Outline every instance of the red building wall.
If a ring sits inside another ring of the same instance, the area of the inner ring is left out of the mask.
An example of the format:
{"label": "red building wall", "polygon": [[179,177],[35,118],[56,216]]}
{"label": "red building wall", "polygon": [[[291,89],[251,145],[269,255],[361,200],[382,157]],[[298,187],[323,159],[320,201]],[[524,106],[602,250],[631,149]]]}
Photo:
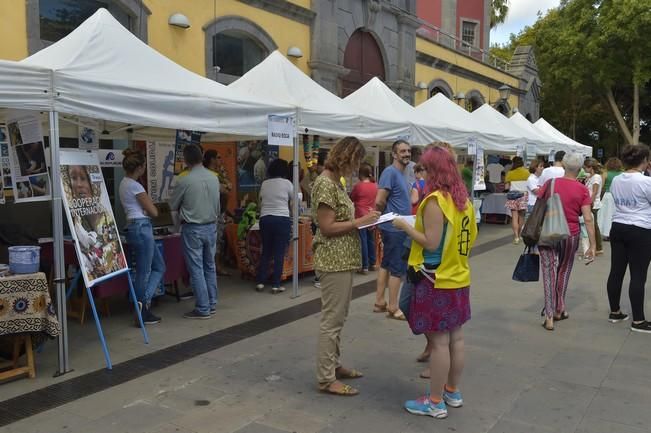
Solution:
{"label": "red building wall", "polygon": [[479,48],[484,48],[485,41],[483,40],[484,26],[484,0],[462,0],[457,2],[457,20],[456,18],[457,28],[456,33],[457,37],[461,38],[461,19],[465,18],[471,20],[479,22],[478,36],[479,40]]}
{"label": "red building wall", "polygon": [[417,0],[417,16],[420,18],[437,27],[441,27],[442,20],[441,17],[441,0]]}

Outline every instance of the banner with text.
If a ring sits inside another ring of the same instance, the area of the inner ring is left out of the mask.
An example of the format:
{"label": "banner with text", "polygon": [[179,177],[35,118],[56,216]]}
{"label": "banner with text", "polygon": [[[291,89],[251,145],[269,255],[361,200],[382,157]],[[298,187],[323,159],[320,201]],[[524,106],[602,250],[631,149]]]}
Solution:
{"label": "banner with text", "polygon": [[186,145],[193,144],[201,145],[201,132],[197,131],[183,130],[176,130],[175,150],[174,157],[174,175],[181,173],[186,167],[183,155],[183,150]]}
{"label": "banner with text", "polygon": [[475,166],[474,173],[475,177],[474,180],[473,191],[482,191],[486,190],[485,177],[485,172],[484,151],[481,146],[477,146],[476,149]]}
{"label": "banner with text", "polygon": [[175,144],[171,143],[147,142],[146,146],[147,162],[147,170],[148,194],[154,203],[163,202],[168,200],[170,195],[170,186],[174,177],[174,154]]}
{"label": "banner with text", "polygon": [[88,288],[108,278],[121,271],[127,269],[126,259],[102,174],[97,153],[88,151],[70,150],[60,150],[60,165],[62,197],[67,218],[71,233],[75,241],[76,252],[84,280]]}
{"label": "banner with text", "polygon": [[267,141],[269,145],[288,146],[290,147],[294,145],[295,129],[295,116],[290,116],[268,115],[268,139]]}

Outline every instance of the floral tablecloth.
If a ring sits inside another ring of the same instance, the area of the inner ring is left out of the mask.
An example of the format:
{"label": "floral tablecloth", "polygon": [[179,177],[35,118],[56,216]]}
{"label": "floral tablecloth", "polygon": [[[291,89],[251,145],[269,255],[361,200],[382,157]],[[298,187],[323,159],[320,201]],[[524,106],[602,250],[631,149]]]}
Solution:
{"label": "floral tablecloth", "polygon": [[47,281],[44,273],[17,275],[6,277],[0,277],[0,335],[5,335],[21,333],[38,333],[35,339],[39,340],[47,336],[52,337],[58,336],[60,332],[60,326],[57,319],[55,310],[49,294]]}

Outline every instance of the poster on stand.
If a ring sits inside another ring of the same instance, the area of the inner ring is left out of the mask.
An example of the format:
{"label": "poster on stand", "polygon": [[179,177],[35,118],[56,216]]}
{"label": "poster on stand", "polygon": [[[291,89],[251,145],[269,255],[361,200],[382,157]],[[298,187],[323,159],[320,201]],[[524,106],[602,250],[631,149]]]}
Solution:
{"label": "poster on stand", "polygon": [[147,168],[147,181],[148,185],[147,189],[150,197],[154,203],[164,202],[168,200],[170,195],[170,186],[174,177],[174,153],[175,147],[174,143],[146,142]]}
{"label": "poster on stand", "polygon": [[524,144],[517,144],[516,147],[516,156],[520,157],[524,157],[524,154],[525,148]]}
{"label": "poster on stand", "polygon": [[186,167],[183,155],[183,150],[186,145],[193,144],[201,145],[201,132],[188,130],[176,130],[176,134],[174,158],[174,175],[181,173]]}
{"label": "poster on stand", "polygon": [[476,155],[477,153],[477,143],[476,138],[472,137],[468,139],[467,148],[467,154],[470,155]]}
{"label": "poster on stand", "polygon": [[90,287],[128,268],[127,264],[99,162],[97,153],[88,151],[70,150],[60,150],[60,165],[62,196],[64,207],[71,233],[75,241],[75,248],[85,284]]}
{"label": "poster on stand", "polygon": [[554,162],[555,153],[556,153],[554,149],[550,150],[548,157],[548,162]]}
{"label": "poster on stand", "polygon": [[99,121],[92,119],[79,119],[83,121],[83,125],[80,124],[78,128],[78,143],[80,149],[94,150],[99,149],[99,129],[100,131]]}
{"label": "poster on stand", "polygon": [[474,168],[474,180],[473,191],[482,191],[486,190],[485,177],[485,172],[484,151],[481,146],[476,146],[476,154]]}
{"label": "poster on stand", "polygon": [[528,160],[532,160],[536,159],[536,148],[535,144],[531,143],[527,143],[526,146],[526,155]]}
{"label": "poster on stand", "polygon": [[50,200],[51,196],[50,180],[48,170],[40,118],[32,113],[15,111],[8,114],[7,133],[9,140],[9,159],[11,167],[12,185],[15,202],[43,201]]}

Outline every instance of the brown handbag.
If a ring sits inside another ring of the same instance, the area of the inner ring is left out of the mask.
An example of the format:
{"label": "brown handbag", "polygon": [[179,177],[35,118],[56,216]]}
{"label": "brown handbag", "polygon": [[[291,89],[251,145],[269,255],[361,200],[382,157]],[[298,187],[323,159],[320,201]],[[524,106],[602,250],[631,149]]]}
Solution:
{"label": "brown handbag", "polygon": [[524,244],[529,247],[532,247],[538,244],[547,207],[547,200],[549,196],[549,185],[545,192],[545,197],[538,197],[533,209],[526,222],[523,228],[520,236],[523,240]]}

